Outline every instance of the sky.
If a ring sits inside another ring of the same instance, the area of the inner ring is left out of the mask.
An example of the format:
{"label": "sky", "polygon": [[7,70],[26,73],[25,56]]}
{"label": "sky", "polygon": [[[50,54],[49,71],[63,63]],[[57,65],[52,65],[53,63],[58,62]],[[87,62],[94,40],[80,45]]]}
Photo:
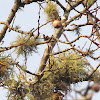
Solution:
{"label": "sky", "polygon": [[[25,6],[22,10],[24,11],[19,11],[16,15],[16,17],[14,25],[22,26],[21,27],[21,29],[25,31],[28,31],[32,29],[33,28],[37,28],[38,14],[39,7],[37,3],[32,3],[32,4]],[[37,72],[40,61],[43,54],[44,49],[46,45],[42,45],[44,46],[39,46],[38,49],[38,53],[36,54],[34,54],[28,58],[28,62],[29,62],[28,64],[27,62],[28,70],[34,71],[32,72]],[[0,22],[4,21],[5,22],[9,14],[14,2],[14,0],[0,0]],[[11,42],[15,40],[18,34],[20,35],[20,34],[13,31],[9,32],[7,31],[6,35],[4,39],[4,45],[2,46],[9,46]],[[55,29],[53,28],[51,24],[49,24],[44,27],[46,28],[42,28],[40,29],[41,35],[46,34],[50,36],[53,35],[50,33],[54,33]],[[7,100],[5,94],[6,96],[6,90],[5,90],[2,88],[0,88],[0,100]],[[41,11],[41,25],[46,22],[46,20],[45,15],[43,11]],[[100,99],[100,91],[99,93],[95,93],[93,99],[94,100],[98,100],[99,97]],[[87,84],[87,82],[82,82],[84,83],[79,83],[79,89],[82,88],[84,88]],[[22,64],[24,59],[21,57],[20,56],[18,60],[22,61],[21,62],[20,64]],[[68,33],[69,38],[73,36],[73,33]],[[83,29],[87,32],[88,32],[90,31],[86,28]],[[65,3],[65,1],[63,0],[61,0],[64,5]],[[0,30],[1,30],[3,25],[0,25]],[[96,64],[98,63],[93,63],[94,66],[98,65]],[[15,54],[12,55],[16,58]],[[72,12],[72,15],[76,13]],[[33,62],[34,61],[36,63],[30,63]],[[100,4],[100,1],[98,0],[99,1],[98,3]],[[100,16],[100,13],[97,15]],[[62,48],[64,49],[64,45]],[[91,58],[90,61],[92,62]],[[34,33],[37,34],[37,32]],[[61,10],[60,13],[62,12]],[[49,31],[48,29],[49,26]],[[7,52],[10,53],[12,52]],[[61,38],[63,38],[62,36]],[[84,18],[83,19],[84,21]]]}

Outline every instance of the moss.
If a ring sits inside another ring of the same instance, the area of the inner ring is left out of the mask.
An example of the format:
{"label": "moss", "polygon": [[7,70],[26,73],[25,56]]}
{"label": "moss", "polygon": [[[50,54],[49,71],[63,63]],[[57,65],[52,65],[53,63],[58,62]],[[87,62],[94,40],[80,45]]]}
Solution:
{"label": "moss", "polygon": [[[51,60],[51,64],[52,66],[53,64],[52,69],[56,71],[52,71],[54,72],[50,74],[55,74],[53,76],[57,79],[62,79],[64,81],[70,80],[69,83],[73,81],[73,83],[75,79],[80,78],[84,78],[85,74],[86,76],[87,71],[85,70],[87,65],[84,63],[86,63],[84,58],[83,58],[78,54],[71,52],[67,52],[69,53],[65,53],[61,54],[56,57],[52,57]],[[48,69],[49,68],[48,64],[46,68]],[[47,74],[46,72],[46,76],[50,73]],[[54,66],[53,63],[52,62],[54,62]],[[62,78],[63,77],[65,78]]]}
{"label": "moss", "polygon": [[15,64],[12,63],[13,59],[8,56],[2,55],[0,55],[0,80],[3,81],[10,77],[13,73],[13,65]]}
{"label": "moss", "polygon": [[44,11],[47,15],[48,20],[55,20],[59,18],[57,7],[57,4],[54,3],[49,1],[46,5],[46,8],[45,6]]}
{"label": "moss", "polygon": [[84,4],[88,6],[87,7],[93,4],[95,0],[84,0]]}
{"label": "moss", "polygon": [[[49,97],[49,100],[50,100],[50,98],[54,90],[59,90],[64,92],[65,90],[65,93],[68,89],[68,86],[70,86],[70,84],[75,82],[76,79],[80,79],[81,78],[80,82],[81,80],[82,82],[82,78],[84,78],[84,77],[87,73],[87,71],[85,70],[87,66],[85,63],[85,59],[80,56],[80,55],[73,52],[69,52],[67,53],[59,54],[59,55],[55,57],[51,57],[50,60],[49,62],[48,60],[48,63],[46,67],[46,70],[49,69],[50,65],[52,66],[51,71],[48,71],[44,73],[44,75],[40,81],[41,81],[41,82],[35,85],[33,90],[32,90],[35,97],[39,96],[38,95],[44,100],[48,100]],[[36,91],[37,90],[39,91]]]}
{"label": "moss", "polygon": [[34,38],[35,37],[31,37],[28,35],[25,36],[23,35],[20,36],[18,35],[16,40],[11,43],[12,46],[16,46],[14,50],[16,52],[17,56],[24,55],[22,56],[27,56],[32,54],[32,53],[37,51],[37,45],[36,45],[38,41],[39,43],[39,40]]}

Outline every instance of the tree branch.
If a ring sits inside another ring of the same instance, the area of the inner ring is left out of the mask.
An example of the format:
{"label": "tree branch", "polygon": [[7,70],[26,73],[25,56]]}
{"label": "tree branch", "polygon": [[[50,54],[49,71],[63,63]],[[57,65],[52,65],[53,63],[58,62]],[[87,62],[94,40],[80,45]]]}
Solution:
{"label": "tree branch", "polygon": [[[15,0],[13,7],[11,10],[11,11],[6,21],[6,23],[10,24],[12,21],[18,9],[19,9],[21,0]],[[1,42],[5,35],[8,28],[7,24],[6,26],[5,24],[0,33],[0,42]]]}
{"label": "tree branch", "polygon": [[[58,41],[56,41],[52,42],[48,43],[48,44],[44,51],[44,54],[41,60],[38,72],[39,72],[39,73],[43,71],[46,65],[46,63],[49,57],[49,54],[52,50],[57,42]],[[55,36],[53,37],[60,38],[62,31],[63,33],[63,28],[61,27],[62,28],[57,29],[54,35]]]}

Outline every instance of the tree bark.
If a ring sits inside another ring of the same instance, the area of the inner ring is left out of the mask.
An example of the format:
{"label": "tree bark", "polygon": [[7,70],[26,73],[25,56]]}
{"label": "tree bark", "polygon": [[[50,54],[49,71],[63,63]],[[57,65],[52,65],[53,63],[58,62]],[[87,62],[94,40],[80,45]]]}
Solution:
{"label": "tree bark", "polygon": [[[57,42],[58,41],[56,41],[52,42],[48,43],[48,44],[45,49],[44,52],[43,56],[41,60],[38,72],[39,73],[43,71],[46,65],[46,63],[49,57],[49,54],[52,50]],[[63,32],[63,28],[62,27],[58,29],[57,29],[55,33],[54,32],[54,37],[58,38],[58,40]]]}
{"label": "tree bark", "polygon": [[[10,24],[12,21],[15,15],[15,14],[19,8],[20,6],[20,2],[16,0],[15,1],[13,7],[11,10],[11,11],[6,21],[7,24]],[[0,42],[1,42],[5,35],[8,28],[7,25],[4,25],[4,26],[1,31],[0,34]]]}

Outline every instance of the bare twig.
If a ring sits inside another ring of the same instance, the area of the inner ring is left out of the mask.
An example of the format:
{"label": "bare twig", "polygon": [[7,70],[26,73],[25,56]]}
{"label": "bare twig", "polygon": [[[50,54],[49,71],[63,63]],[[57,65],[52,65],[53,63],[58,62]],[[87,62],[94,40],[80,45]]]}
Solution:
{"label": "bare twig", "polygon": [[28,34],[28,32],[25,32],[21,30],[19,30],[15,28],[14,28],[7,23],[5,22],[0,22],[0,24],[2,24],[6,25],[9,29],[22,34]]}

